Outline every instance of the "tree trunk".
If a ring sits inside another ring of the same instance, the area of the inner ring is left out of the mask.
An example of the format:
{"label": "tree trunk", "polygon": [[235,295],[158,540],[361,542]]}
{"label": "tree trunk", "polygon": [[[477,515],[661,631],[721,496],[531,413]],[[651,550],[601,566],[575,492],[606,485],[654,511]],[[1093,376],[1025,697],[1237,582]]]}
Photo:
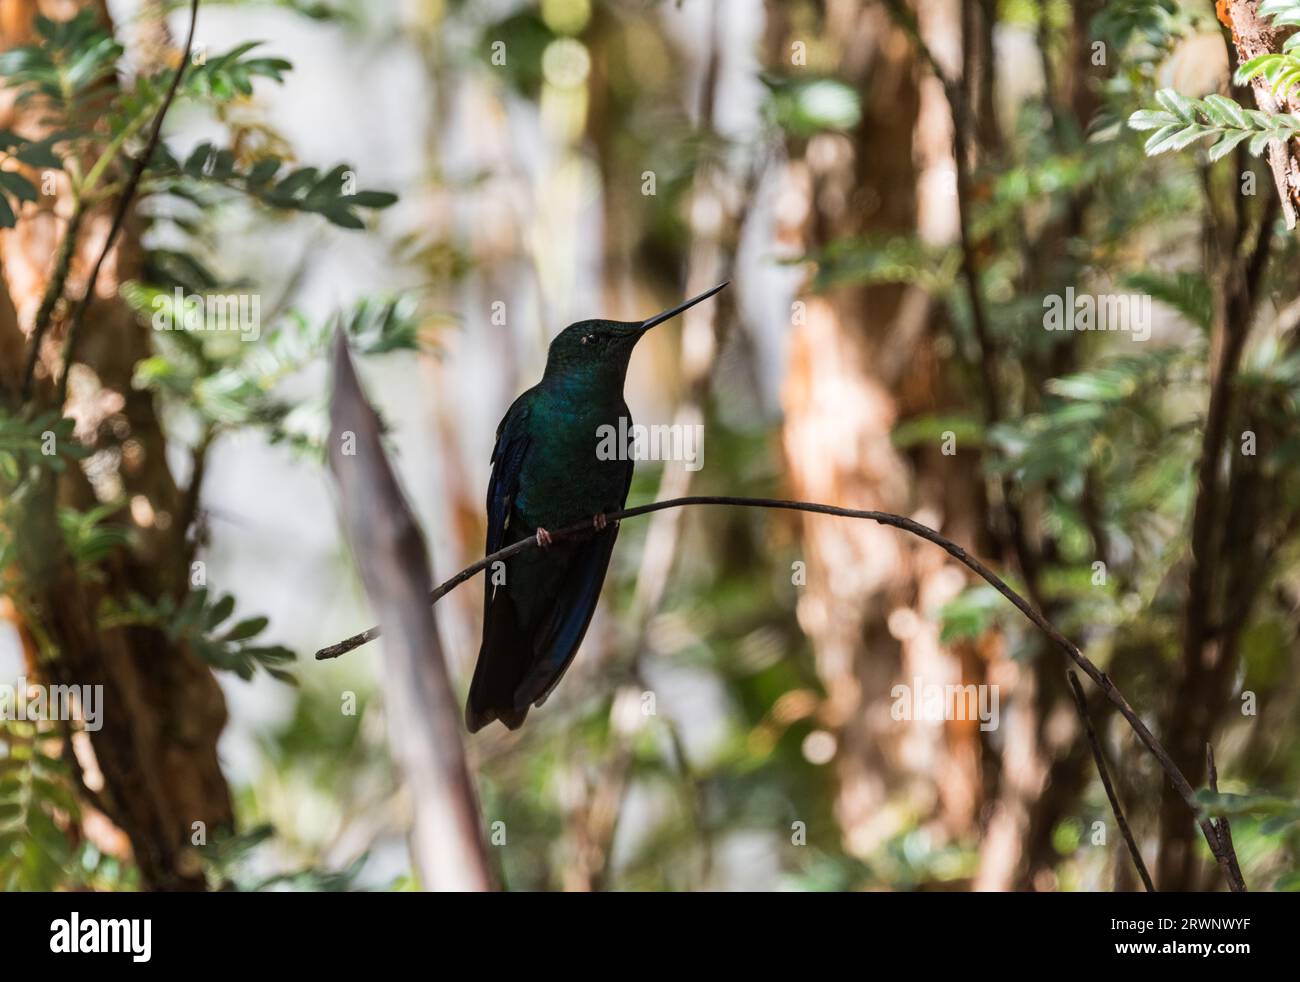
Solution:
{"label": "tree trunk", "polygon": [[[131,387],[133,367],[151,352],[151,335],[117,296],[118,285],[140,271],[139,229],[129,220],[98,282],[96,296],[87,309],[80,362],[71,372],[67,405],[54,405],[68,310],[85,288],[90,270],[109,232],[109,205],[87,213],[78,230],[68,279],[37,364],[32,406],[37,412],[57,408],[77,420],[77,436],[95,452],[93,472],[72,466],[25,506],[23,527],[12,529],[27,560],[20,569],[25,604],[15,606],[31,679],[54,684],[103,685],[102,728],[88,735],[94,761],[82,761],[96,806],[127,835],[145,886],[155,889],[204,889],[206,878],[193,847],[234,822],[229,790],[219,765],[216,745],[227,716],[223,696],[212,671],[183,643],[170,643],[160,631],[140,627],[105,629],[96,622],[100,603],[109,598],[123,604],[133,593],[151,602],[168,595],[180,602],[190,588],[190,570],[175,557],[188,555],[186,520],[198,488],[180,489],[165,459],[166,441],[150,395]],[[9,370],[26,347],[71,215],[66,183],[61,180],[58,192],[22,209],[17,227],[0,233],[0,346],[7,368],[0,380],[7,405],[19,403],[20,374]],[[103,499],[129,502],[113,520],[131,528],[134,544],[103,562],[94,581],[79,574],[63,545],[57,522],[58,507],[88,508]],[[61,20],[89,6],[108,24],[107,7],[97,0],[6,0],[0,11],[0,50],[30,42],[37,13]],[[38,101],[15,108],[12,89],[0,94],[0,127],[36,136],[43,113]],[[33,637],[49,639],[38,648]]]}
{"label": "tree trunk", "polygon": [[[817,720],[837,736],[837,816],[848,852],[865,858],[904,830],[918,809],[939,840],[974,839],[983,802],[983,756],[977,721],[959,720],[937,725],[891,718],[895,684],[982,684],[991,647],[940,644],[934,613],[963,590],[966,577],[940,553],[871,524],[804,515],[801,519],[807,581],[798,598],[798,620],[810,638],[827,699]],[[955,406],[951,362],[935,347],[943,310],[917,286],[893,283],[843,287],[802,300],[796,305],[783,393],[783,444],[791,497],[909,513],[982,550],[983,497],[969,447],[952,458],[931,447],[901,452],[890,437],[899,420]],[[839,239],[864,236],[873,240],[917,236],[933,244],[951,243],[957,231],[951,122],[942,87],[926,71],[917,52],[882,7],[833,2],[827,5],[823,41],[835,45],[844,76],[862,96],[862,121],[850,135],[825,134],[790,142],[786,184],[809,205],[799,226],[778,229],[779,238],[810,252]],[[959,12],[956,2],[920,10],[935,51],[960,59]],[[788,60],[791,43],[779,12],[771,6],[773,62]],[[901,798],[904,809],[886,807]]]}

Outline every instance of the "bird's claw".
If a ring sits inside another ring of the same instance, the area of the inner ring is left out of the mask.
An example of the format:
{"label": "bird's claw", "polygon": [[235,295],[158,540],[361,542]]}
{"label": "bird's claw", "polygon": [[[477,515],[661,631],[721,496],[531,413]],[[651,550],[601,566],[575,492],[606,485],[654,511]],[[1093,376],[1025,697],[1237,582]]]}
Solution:
{"label": "bird's claw", "polygon": [[605,513],[597,513],[593,518],[593,525],[596,530],[604,530],[607,526],[608,522]]}
{"label": "bird's claw", "polygon": [[538,527],[535,537],[538,547],[545,548],[551,546],[553,541],[551,534],[543,528]]}

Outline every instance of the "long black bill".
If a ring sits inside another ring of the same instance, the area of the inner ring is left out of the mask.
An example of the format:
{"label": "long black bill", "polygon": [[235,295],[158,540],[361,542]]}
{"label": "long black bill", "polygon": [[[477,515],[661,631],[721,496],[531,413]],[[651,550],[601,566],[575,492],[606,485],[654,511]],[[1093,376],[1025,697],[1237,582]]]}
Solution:
{"label": "long black bill", "polygon": [[644,321],[640,326],[642,333],[674,317],[695,305],[711,297],[728,285],[730,281],[726,281],[705,292],[677,306]]}

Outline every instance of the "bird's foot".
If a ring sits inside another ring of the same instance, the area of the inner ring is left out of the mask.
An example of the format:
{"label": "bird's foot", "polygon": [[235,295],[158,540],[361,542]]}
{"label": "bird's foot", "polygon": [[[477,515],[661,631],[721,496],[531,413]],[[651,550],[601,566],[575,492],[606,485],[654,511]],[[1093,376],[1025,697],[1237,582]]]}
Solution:
{"label": "bird's foot", "polygon": [[535,538],[538,546],[542,548],[546,548],[552,545],[553,540],[551,534],[543,528],[539,527],[536,532]]}
{"label": "bird's foot", "polygon": [[608,522],[605,513],[597,513],[593,518],[593,527],[597,530],[604,530],[607,526]]}

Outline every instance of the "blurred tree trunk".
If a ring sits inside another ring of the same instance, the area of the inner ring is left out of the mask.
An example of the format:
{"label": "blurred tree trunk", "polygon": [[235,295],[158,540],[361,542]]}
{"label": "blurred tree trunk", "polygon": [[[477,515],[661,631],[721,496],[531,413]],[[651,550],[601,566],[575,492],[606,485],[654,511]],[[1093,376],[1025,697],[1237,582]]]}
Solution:
{"label": "blurred tree trunk", "polygon": [[[1064,668],[1056,652],[1041,646],[1017,675],[1012,695],[1016,702],[1010,722],[1015,735],[1004,742],[1005,775],[981,859],[977,886],[986,889],[1055,889],[1054,869],[1060,858],[1053,843],[1053,833],[1062,820],[1075,813],[1094,767],[1065,684]],[[1076,152],[1100,103],[1094,80],[1108,69],[1094,58],[1090,24],[1102,5],[1100,0],[1083,0],[1072,5],[1059,58],[1054,59],[1051,33],[1046,22],[1040,22],[1037,40],[1043,73],[1043,98],[1059,153]],[[1083,275],[1071,250],[1085,229],[1089,190],[1075,191],[1060,215],[1027,233],[1022,248],[1025,266],[1019,290],[1029,297],[1061,292]],[[1041,357],[1021,364],[1027,411],[1035,411],[1042,388],[1049,379],[1069,374],[1077,367],[1079,346],[1067,338]],[[1027,589],[1050,620],[1057,612],[1039,590],[1039,570],[1052,562],[1058,544],[1043,529],[1027,528],[1024,556],[1016,551]],[[1090,712],[1101,731],[1110,709],[1103,698],[1090,700]],[[1018,501],[1027,527],[1043,506],[1035,497]],[[1099,522],[1091,526],[1097,557],[1111,565]],[[1047,17],[1047,2],[1039,4],[1040,17]],[[980,152],[987,155],[992,147],[981,143]],[[1047,494],[1057,494],[1049,483]]]}
{"label": "blurred tree trunk", "polygon": [[[94,799],[86,805],[100,809],[127,835],[146,888],[203,889],[205,876],[191,845],[232,824],[231,798],[218,762],[217,742],[227,716],[223,697],[212,671],[186,646],[169,642],[160,631],[140,627],[104,629],[96,622],[99,605],[109,597],[122,604],[134,593],[151,602],[168,595],[179,601],[190,589],[188,517],[193,515],[199,488],[179,488],[165,458],[166,441],[150,395],[131,387],[134,365],[150,353],[150,335],[116,295],[120,282],[138,274],[141,261],[137,223],[129,220],[98,282],[97,295],[87,309],[80,362],[71,373],[67,406],[55,407],[55,385],[71,300],[79,298],[109,229],[111,206],[91,210],[80,225],[68,280],[38,361],[33,399],[37,412],[58,408],[77,420],[77,437],[93,449],[92,466],[70,468],[30,504],[22,529],[13,529],[28,560],[22,569],[25,602],[14,616],[24,641],[28,678],[51,684],[103,685],[102,728],[88,735],[93,758],[80,760]],[[60,177],[59,192],[23,209],[17,228],[0,233],[0,348],[7,364],[25,347],[71,213],[66,184]],[[103,563],[95,580],[81,577],[59,538],[57,507],[88,508],[106,499],[129,503],[115,519],[131,528],[134,545]],[[35,15],[64,19],[89,6],[109,23],[103,0],[6,0],[0,10],[0,50],[31,41]],[[43,130],[40,104],[14,107],[12,90],[0,93],[0,125],[30,136]],[[8,406],[18,405],[20,374],[5,370],[2,395]],[[47,637],[49,647],[38,650],[32,638]]]}
{"label": "blurred tree trunk", "polygon": [[[966,578],[940,553],[871,524],[805,516],[801,520],[807,580],[798,601],[798,620],[812,642],[827,700],[818,718],[838,737],[836,813],[849,853],[866,857],[905,829],[919,811],[925,824],[937,818],[940,837],[973,839],[982,803],[982,758],[977,722],[900,722],[890,718],[893,685],[983,683],[984,660],[972,646],[941,646],[934,612],[961,592]],[[785,417],[782,437],[791,497],[850,506],[906,512],[977,548],[981,545],[982,501],[978,470],[969,455],[943,456],[936,445],[901,454],[890,435],[899,419],[953,407],[949,362],[936,345],[941,311],[923,291],[909,284],[848,285],[796,303],[782,400]],[[951,242],[956,234],[951,126],[942,89],[926,74],[918,53],[880,5],[827,3],[817,46],[826,45],[862,99],[862,119],[851,135],[820,134],[807,141],[788,139],[787,189],[806,203],[806,211],[779,233],[808,252],[845,237],[922,236],[932,242]],[[770,3],[769,59],[788,66],[794,41],[808,40],[806,23],[795,32],[787,9]],[[932,17],[937,45],[959,53],[957,5],[946,2]],[[905,808],[885,807],[896,795],[907,799]]]}

